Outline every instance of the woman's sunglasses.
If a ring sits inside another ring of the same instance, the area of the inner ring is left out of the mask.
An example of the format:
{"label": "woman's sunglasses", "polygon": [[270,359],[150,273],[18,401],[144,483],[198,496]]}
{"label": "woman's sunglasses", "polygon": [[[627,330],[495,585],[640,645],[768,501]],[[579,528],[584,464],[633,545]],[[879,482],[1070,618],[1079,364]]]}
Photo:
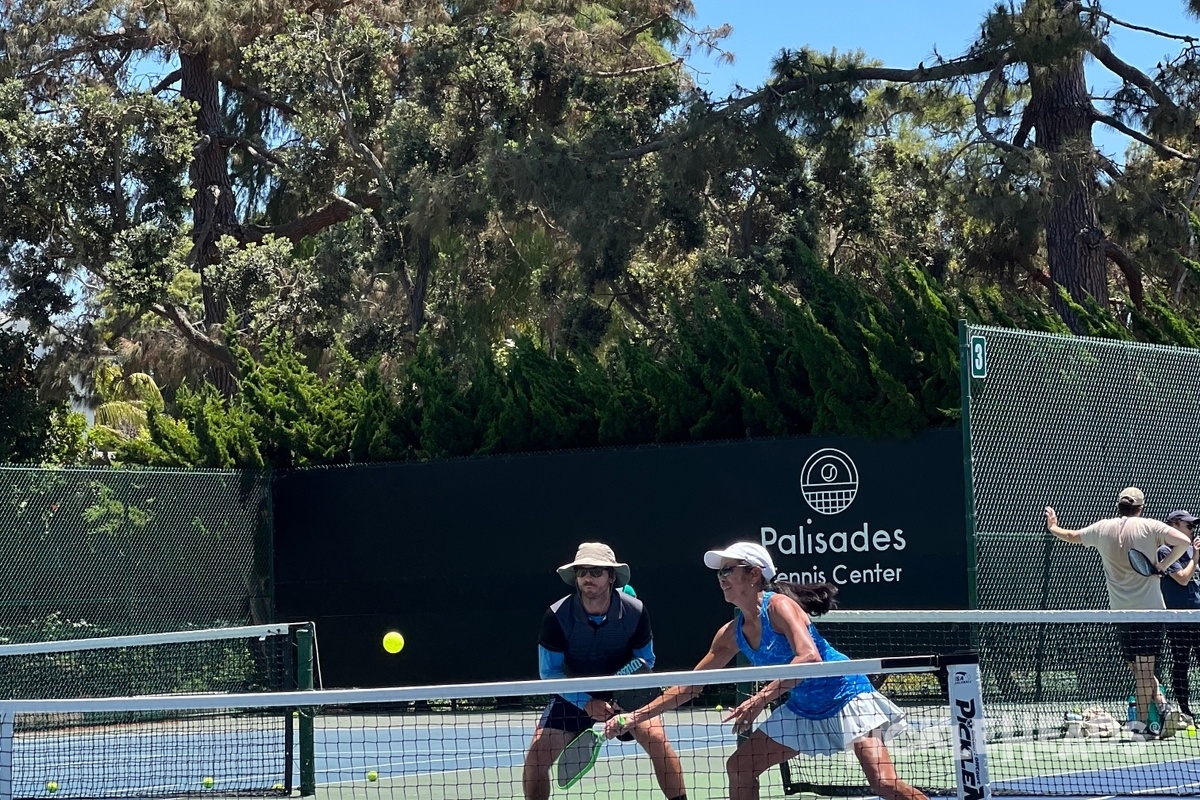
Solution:
{"label": "woman's sunglasses", "polygon": [[728,577],[733,571],[740,568],[745,569],[751,569],[753,565],[743,564],[738,564],[736,565],[730,565],[720,568],[717,572],[718,577],[723,579]]}
{"label": "woman's sunglasses", "polygon": [[577,567],[574,571],[576,579],[588,576],[595,578],[599,578],[604,576],[608,573],[608,568],[602,567]]}

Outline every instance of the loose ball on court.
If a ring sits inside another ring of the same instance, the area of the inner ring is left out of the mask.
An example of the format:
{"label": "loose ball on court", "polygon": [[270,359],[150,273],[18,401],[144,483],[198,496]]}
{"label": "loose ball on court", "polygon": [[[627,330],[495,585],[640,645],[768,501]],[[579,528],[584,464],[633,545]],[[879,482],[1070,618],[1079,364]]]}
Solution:
{"label": "loose ball on court", "polygon": [[201,783],[204,789],[212,789],[215,783],[214,778],[207,776],[202,779]]}
{"label": "loose ball on court", "polygon": [[391,631],[385,634],[383,638],[383,646],[386,652],[393,654],[399,653],[403,648],[405,644],[404,638],[399,632]]}
{"label": "loose ball on court", "polygon": [[378,781],[378,773],[374,770],[369,770],[366,775],[368,781],[373,782]]}
{"label": "loose ball on court", "polygon": [[46,788],[47,792],[53,794],[57,792],[59,787],[56,781],[51,780],[46,783]]}

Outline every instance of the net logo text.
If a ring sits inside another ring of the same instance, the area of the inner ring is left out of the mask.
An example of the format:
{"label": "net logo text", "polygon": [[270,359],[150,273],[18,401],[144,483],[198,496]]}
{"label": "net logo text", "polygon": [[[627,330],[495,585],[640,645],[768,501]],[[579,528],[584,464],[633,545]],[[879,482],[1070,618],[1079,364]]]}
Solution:
{"label": "net logo text", "polygon": [[[976,703],[971,699],[957,699],[955,703],[955,721],[958,734],[960,781],[964,800],[983,800],[985,793],[978,764],[975,757],[975,726],[974,721],[977,715]],[[958,677],[956,673],[956,683],[960,683]]]}

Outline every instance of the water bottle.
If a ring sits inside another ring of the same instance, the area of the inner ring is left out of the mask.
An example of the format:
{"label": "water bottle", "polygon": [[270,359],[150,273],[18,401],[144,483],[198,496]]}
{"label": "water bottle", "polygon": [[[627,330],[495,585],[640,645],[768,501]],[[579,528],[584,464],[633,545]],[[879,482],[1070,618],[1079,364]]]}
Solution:
{"label": "water bottle", "polygon": [[1127,721],[1132,722],[1137,721],[1137,708],[1136,695],[1132,695],[1128,698]]}

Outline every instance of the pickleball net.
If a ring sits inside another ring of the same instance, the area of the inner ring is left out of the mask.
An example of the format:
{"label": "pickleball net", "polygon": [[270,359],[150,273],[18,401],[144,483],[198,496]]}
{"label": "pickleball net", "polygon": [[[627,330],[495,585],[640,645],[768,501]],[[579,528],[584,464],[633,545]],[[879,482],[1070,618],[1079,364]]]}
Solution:
{"label": "pickleball net", "polygon": [[[1067,796],[1188,796],[1200,794],[1200,740],[1185,716],[1178,731],[1167,737],[1149,737],[1126,730],[1135,680],[1122,656],[1118,637],[1121,626],[1165,633],[1155,667],[1167,701],[1175,707],[1173,639],[1200,641],[1200,613],[1183,611],[1033,611],[979,610],[975,611],[834,611],[816,620],[825,638],[852,658],[878,658],[906,652],[977,653],[980,665],[981,693],[988,715],[984,732],[992,794],[1046,797]],[[846,796],[870,792],[857,768],[797,757],[783,769],[786,791]],[[928,794],[953,794],[954,776],[943,770],[927,771],[936,762],[901,748],[895,751],[898,768]],[[884,694],[905,697],[912,691],[906,676],[889,676],[880,687]],[[1200,652],[1193,651],[1186,670],[1193,695],[1200,693]],[[929,723],[923,703],[909,704],[909,719],[919,727]],[[1193,708],[1200,704],[1200,697],[1192,697]]]}
{"label": "pickleball net", "polygon": [[[0,701],[0,800],[50,797],[46,784],[54,780],[56,798],[231,796],[298,793],[325,798],[387,798],[391,800],[453,800],[524,797],[522,763],[550,692],[606,692],[682,683],[702,687],[695,701],[661,717],[669,741],[680,759],[689,799],[728,797],[727,763],[740,741],[722,717],[761,683],[775,679],[817,679],[848,674],[866,674],[888,686],[891,698],[911,714],[910,728],[894,740],[896,747],[910,749],[900,773],[944,776],[952,787],[967,779],[967,797],[981,797],[985,783],[984,754],[972,746],[984,710],[976,693],[978,669],[969,655],[945,661],[927,656],[677,673],[439,686],[189,696]],[[593,769],[566,792],[553,786],[553,796],[592,798],[641,798],[661,796],[652,763],[636,742],[604,742]],[[785,790],[778,769],[761,775],[762,797],[782,796]],[[840,754],[813,759],[831,765],[854,757]]]}
{"label": "pickleball net", "polygon": [[64,698],[212,692],[264,692],[311,687],[310,683],[299,684],[297,674],[301,664],[311,663],[312,631],[307,623],[199,629],[151,634],[0,644],[0,698]]}

